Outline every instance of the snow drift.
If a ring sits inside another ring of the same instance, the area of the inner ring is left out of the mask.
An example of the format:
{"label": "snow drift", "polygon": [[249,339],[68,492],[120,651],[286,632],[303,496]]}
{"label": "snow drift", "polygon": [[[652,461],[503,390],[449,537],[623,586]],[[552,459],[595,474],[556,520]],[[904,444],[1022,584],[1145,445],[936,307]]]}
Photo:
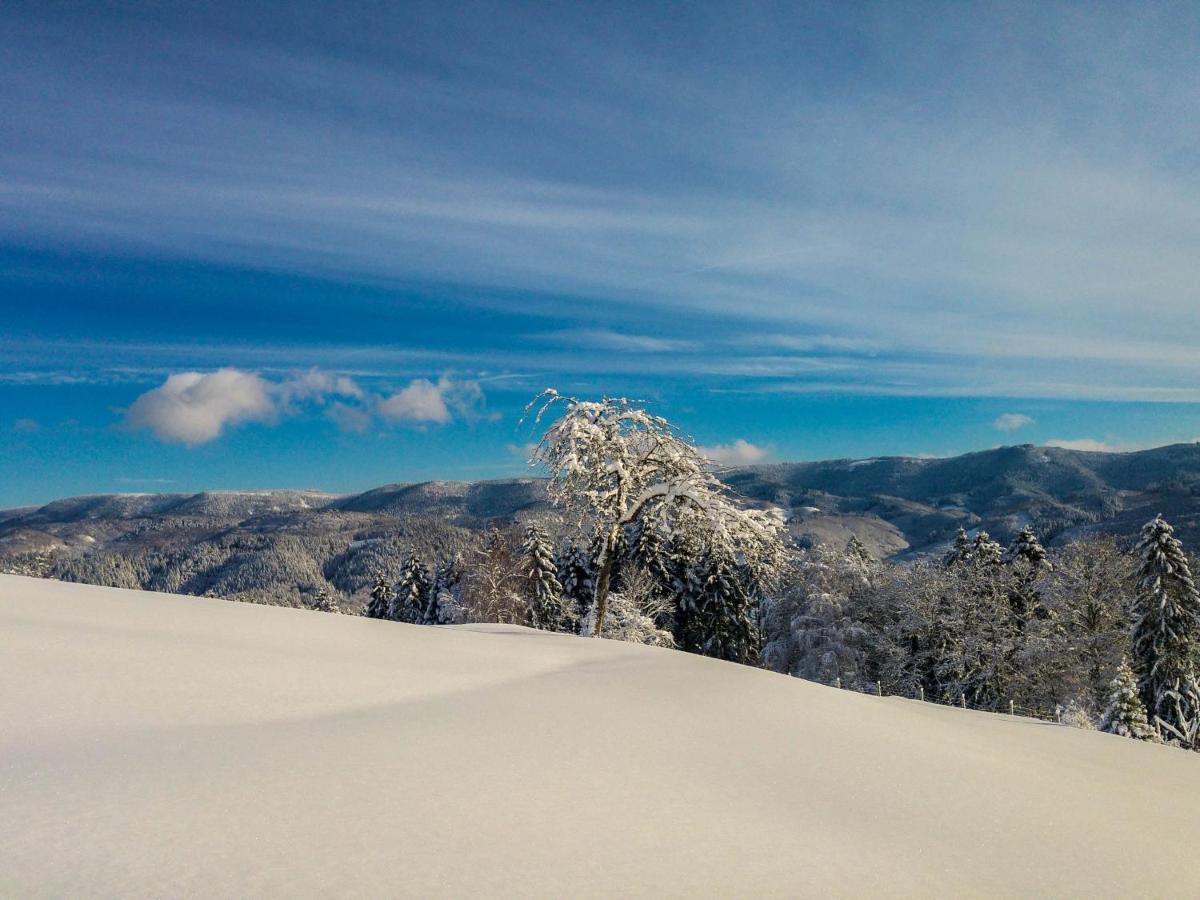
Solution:
{"label": "snow drift", "polygon": [[1020,719],[855,694],[678,652],[499,626],[419,627],[336,615],[0,576],[0,799],[0,894],[9,896],[648,895],[1200,895],[1194,848],[1200,829],[1200,757],[1182,751]]}

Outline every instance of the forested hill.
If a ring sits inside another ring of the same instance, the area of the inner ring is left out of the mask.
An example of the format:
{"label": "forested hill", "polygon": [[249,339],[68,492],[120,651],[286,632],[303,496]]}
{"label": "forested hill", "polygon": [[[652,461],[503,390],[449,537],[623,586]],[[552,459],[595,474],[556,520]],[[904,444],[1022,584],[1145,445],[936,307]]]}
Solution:
{"label": "forested hill", "polygon": [[[70,572],[81,580],[126,586],[227,596],[249,593],[282,603],[300,584],[327,585],[349,594],[361,592],[377,567],[413,550],[432,556],[455,552],[490,523],[518,522],[549,514],[542,480],[528,478],[479,482],[435,482],[389,485],[349,497],[304,491],[213,492],[196,494],[101,495],[56,501],[39,508],[0,512],[0,558],[44,550],[71,561]],[[1028,446],[1009,447],[941,459],[895,457],[765,465],[727,471],[724,477],[735,490],[757,505],[776,505],[791,511],[791,531],[802,542],[844,542],[853,532],[878,556],[941,552],[959,526],[985,529],[1003,543],[1028,523],[1048,545],[1062,543],[1085,531],[1103,531],[1130,538],[1158,511],[1168,516],[1187,545],[1200,545],[1200,444],[1185,444],[1132,453],[1097,453]]]}
{"label": "forested hill", "polygon": [[1200,442],[1127,453],[1103,453],[1021,445],[938,459],[896,457],[766,465],[731,471],[725,478],[739,493],[760,502],[772,502],[797,512],[794,531],[831,539],[855,532],[879,555],[940,551],[960,524],[969,530],[982,527],[1004,543],[1023,527],[1030,524],[1046,544],[1067,542],[1083,531],[1101,531],[1132,538],[1148,518],[1160,512],[1169,517],[1187,544],[1200,536]]}

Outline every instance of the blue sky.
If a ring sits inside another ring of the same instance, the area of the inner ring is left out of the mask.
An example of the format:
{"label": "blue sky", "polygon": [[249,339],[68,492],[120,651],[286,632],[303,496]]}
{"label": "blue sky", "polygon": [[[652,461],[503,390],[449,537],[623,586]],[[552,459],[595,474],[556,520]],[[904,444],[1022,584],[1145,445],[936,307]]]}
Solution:
{"label": "blue sky", "polygon": [[522,472],[520,408],[540,388],[642,396],[728,462],[892,454],[945,454],[1021,441],[1128,448],[1200,438],[1200,132],[1200,20],[1187,4],[683,4],[37,3],[15,0],[0,22],[0,506],[86,492],[283,486],[351,490],[400,479],[494,477]]}

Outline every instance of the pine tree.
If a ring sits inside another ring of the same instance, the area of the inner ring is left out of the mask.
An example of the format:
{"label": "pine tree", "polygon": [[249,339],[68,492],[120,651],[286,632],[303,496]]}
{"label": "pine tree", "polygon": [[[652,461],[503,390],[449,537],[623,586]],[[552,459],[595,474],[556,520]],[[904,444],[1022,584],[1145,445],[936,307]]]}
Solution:
{"label": "pine tree", "polygon": [[657,594],[664,598],[671,597],[674,592],[674,578],[671,565],[670,549],[659,530],[650,523],[643,522],[638,524],[629,542],[629,563],[635,569],[643,570],[650,578]]}
{"label": "pine tree", "polygon": [[561,584],[565,611],[570,621],[570,630],[575,631],[578,624],[585,617],[594,594],[594,580],[595,570],[591,555],[583,548],[575,544],[567,543],[560,548],[556,561],[557,574]]}
{"label": "pine tree", "polygon": [[1136,676],[1124,657],[1111,684],[1110,699],[1101,724],[1102,731],[1139,740],[1157,741],[1158,737],[1155,731],[1149,724],[1145,708],[1139,695]]}
{"label": "pine tree", "polygon": [[567,624],[569,619],[563,603],[563,589],[557,577],[557,571],[548,537],[543,529],[536,523],[530,523],[526,529],[522,551],[523,573],[527,579],[530,599],[526,625],[535,628],[554,631],[562,630]]}
{"label": "pine tree", "polygon": [[697,607],[696,649],[705,655],[750,665],[758,660],[761,647],[761,638],[758,632],[755,611],[755,598],[750,594],[744,573],[740,572],[736,560],[720,548],[715,548],[703,557],[698,574],[699,592]]}
{"label": "pine tree", "polygon": [[1039,577],[1051,567],[1044,549],[1031,528],[1025,527],[1015,538],[1006,555],[1006,559],[1012,570],[1013,582],[1010,592],[1010,601],[1018,628],[1023,628],[1031,618],[1044,618],[1047,614],[1040,595],[1035,585]]}
{"label": "pine tree", "polygon": [[375,584],[370,594],[371,598],[365,613],[367,617],[378,619],[390,619],[390,611],[394,594],[389,580],[382,571],[377,574]]}
{"label": "pine tree", "polygon": [[340,613],[340,607],[330,596],[326,589],[322,587],[318,591],[316,595],[309,601],[309,607],[316,611],[335,613]]}
{"label": "pine tree", "polygon": [[1000,544],[992,540],[989,534],[985,531],[981,530],[976,536],[971,546],[970,558],[979,566],[986,567],[1001,565],[1003,560],[1003,551]]}
{"label": "pine tree", "polygon": [[429,625],[445,625],[454,621],[457,604],[454,591],[461,581],[461,559],[455,558],[444,562],[436,571],[429,593],[428,601],[424,612],[423,623]]}
{"label": "pine tree", "polygon": [[960,526],[956,535],[951,549],[945,558],[945,564],[949,567],[964,564],[971,559],[972,549],[970,540],[964,528]]}
{"label": "pine tree", "polygon": [[1133,633],[1133,651],[1140,678],[1141,699],[1160,737],[1190,749],[1200,749],[1200,687],[1197,683],[1196,658],[1200,645],[1200,597],[1190,571],[1187,559],[1172,527],[1159,515],[1144,527],[1138,549],[1141,560],[1135,606],[1136,622]]}
{"label": "pine tree", "polygon": [[397,584],[390,611],[390,618],[397,621],[420,625],[424,621],[430,586],[428,574],[418,557],[413,553],[403,567],[400,580]]}
{"label": "pine tree", "polygon": [[703,528],[698,517],[686,513],[681,518],[671,540],[669,557],[676,600],[674,630],[676,643],[682,650],[742,663],[755,663],[759,658],[762,642],[758,627],[758,583],[739,563],[736,547],[732,542]]}
{"label": "pine tree", "polygon": [[1022,563],[1037,571],[1048,564],[1047,554],[1032,529],[1027,526],[1021,530],[1014,540],[1007,553],[1007,559],[1009,563],[1015,565]]}
{"label": "pine tree", "polygon": [[867,549],[865,545],[858,539],[856,535],[852,534],[846,544],[845,554],[847,558],[864,567],[868,567],[876,561]]}

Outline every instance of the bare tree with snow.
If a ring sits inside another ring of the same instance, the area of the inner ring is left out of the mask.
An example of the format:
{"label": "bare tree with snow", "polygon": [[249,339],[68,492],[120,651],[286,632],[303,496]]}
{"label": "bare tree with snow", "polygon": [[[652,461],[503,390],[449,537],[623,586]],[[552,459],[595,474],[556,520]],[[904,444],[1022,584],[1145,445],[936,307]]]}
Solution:
{"label": "bare tree with snow", "polygon": [[779,515],[739,507],[713,472],[707,459],[666,420],[646,411],[638,404],[620,397],[587,402],[547,390],[531,403],[527,415],[536,408],[535,423],[559,413],[549,426],[531,456],[531,464],[546,466],[551,478],[549,490],[551,501],[574,515],[577,526],[591,534],[599,547],[594,595],[593,635],[602,635],[619,543],[626,528],[636,524],[650,525],[669,535],[675,532],[685,511],[693,513],[692,520],[724,547],[732,548],[743,575],[759,582],[770,581],[784,562]]}

